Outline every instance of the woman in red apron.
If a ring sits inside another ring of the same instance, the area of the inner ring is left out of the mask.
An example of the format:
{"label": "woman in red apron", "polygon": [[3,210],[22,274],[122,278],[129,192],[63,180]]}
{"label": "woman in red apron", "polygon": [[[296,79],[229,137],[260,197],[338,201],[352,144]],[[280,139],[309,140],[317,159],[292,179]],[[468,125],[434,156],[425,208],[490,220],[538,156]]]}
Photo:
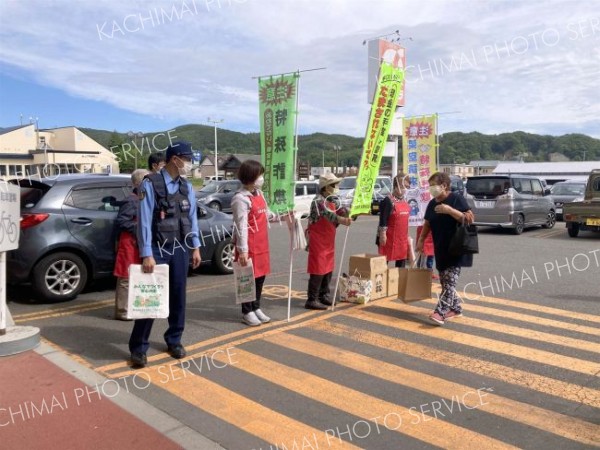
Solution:
{"label": "woman in red apron", "polygon": [[118,241],[117,252],[113,274],[117,279],[117,285],[115,293],[115,311],[114,318],[118,320],[126,320],[127,310],[129,281],[129,273],[128,269],[131,264],[141,264],[136,236],[137,228],[137,214],[139,202],[137,191],[145,176],[150,172],[144,169],[137,169],[131,175],[132,183],[134,188],[132,193],[119,208],[119,212],[116,219],[116,223],[120,233]]}
{"label": "woman in red apron", "polygon": [[395,267],[404,267],[411,254],[409,240],[409,230],[408,226],[410,213],[410,207],[403,196],[408,186],[408,180],[405,180],[404,174],[397,174],[393,181],[393,189],[391,193],[381,201],[377,242],[379,254],[386,256],[387,262],[395,261]]}
{"label": "woman in red apron", "polygon": [[[424,242],[423,253],[427,258],[426,261],[426,267],[432,271],[432,278],[435,280],[439,280],[439,276],[438,276],[433,272],[434,256],[434,247],[433,240],[431,232],[426,238]],[[423,226],[417,226],[416,240],[418,243],[423,227]]]}
{"label": "woman in red apron", "polygon": [[319,178],[320,193],[316,195],[312,202],[308,222],[308,267],[307,271],[310,275],[305,309],[323,310],[332,305],[329,286],[332,276],[335,260],[335,241],[336,229],[339,224],[348,226],[352,223],[350,217],[345,217],[346,211],[338,208],[339,200],[335,196],[339,190],[337,186],[341,180],[330,173]]}
{"label": "woman in red apron", "polygon": [[265,278],[270,272],[270,256],[268,236],[268,220],[278,220],[280,217],[270,212],[260,189],[264,182],[264,167],[257,161],[249,160],[241,164],[238,173],[238,178],[243,186],[234,196],[231,203],[233,212],[234,228],[234,238],[236,249],[235,259],[243,266],[248,265],[248,260],[252,260],[256,290],[256,300],[252,302],[242,303],[243,322],[250,326],[258,326],[271,320],[260,308],[260,300]]}

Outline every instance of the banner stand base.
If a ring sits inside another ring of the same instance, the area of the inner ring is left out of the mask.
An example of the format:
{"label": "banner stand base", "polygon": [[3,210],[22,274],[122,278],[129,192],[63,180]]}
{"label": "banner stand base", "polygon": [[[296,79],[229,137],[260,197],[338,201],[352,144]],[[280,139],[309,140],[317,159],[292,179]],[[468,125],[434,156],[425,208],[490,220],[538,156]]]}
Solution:
{"label": "banner stand base", "polygon": [[6,332],[4,335],[0,335],[0,357],[13,355],[34,349],[40,344],[40,331],[38,327],[24,326],[10,326],[6,328]]}

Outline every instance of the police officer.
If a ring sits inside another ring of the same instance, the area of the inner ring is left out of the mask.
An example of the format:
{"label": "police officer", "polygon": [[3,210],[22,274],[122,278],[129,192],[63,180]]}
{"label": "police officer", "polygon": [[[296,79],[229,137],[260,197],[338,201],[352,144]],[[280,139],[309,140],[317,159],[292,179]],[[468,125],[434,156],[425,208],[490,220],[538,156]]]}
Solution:
{"label": "police officer", "polygon": [[[197,268],[201,261],[198,225],[196,213],[196,200],[192,186],[183,176],[191,170],[193,155],[191,145],[186,142],[173,142],[166,151],[166,165],[157,173],[147,175],[142,184],[139,191],[140,202],[138,214],[138,241],[143,271],[147,273],[152,273],[156,264],[169,264],[169,326],[164,335],[168,353],[175,359],[185,358],[186,352],[181,342],[185,319],[186,287],[190,250],[192,254],[192,267]],[[147,364],[146,352],[149,346],[149,338],[154,319],[141,319],[135,321],[129,343],[132,367],[141,368]]]}

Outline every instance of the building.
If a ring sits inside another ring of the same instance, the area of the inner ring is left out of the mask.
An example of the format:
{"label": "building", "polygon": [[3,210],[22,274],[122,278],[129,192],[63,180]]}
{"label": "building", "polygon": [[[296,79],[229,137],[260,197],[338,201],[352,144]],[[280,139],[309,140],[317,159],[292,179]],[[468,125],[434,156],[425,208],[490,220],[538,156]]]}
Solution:
{"label": "building", "polygon": [[484,175],[493,173],[495,168],[503,161],[495,160],[474,160],[469,162],[469,165],[473,167],[473,176]]}
{"label": "building", "polygon": [[219,169],[222,170],[226,179],[232,179],[237,177],[238,170],[242,163],[248,160],[253,160],[261,162],[261,156],[253,154],[231,154],[226,157],[226,159],[220,164]]}
{"label": "building", "polygon": [[0,129],[0,178],[5,179],[16,177],[40,177],[74,173],[119,173],[118,159],[114,154],[75,127],[65,127],[40,130],[33,124]]}
{"label": "building", "polygon": [[600,169],[600,161],[584,161],[582,162],[539,162],[519,163],[515,162],[507,163],[500,163],[494,170],[493,174],[519,174],[536,176],[545,179],[549,184],[570,179],[586,180],[593,169]]}
{"label": "building", "polygon": [[[206,154],[200,163],[199,170],[200,168],[200,172],[199,176],[203,177],[215,176],[214,155]],[[222,156],[218,156],[219,171],[218,175],[223,177],[223,173],[221,169],[221,166],[226,159],[227,159],[228,155],[224,155]]]}
{"label": "building", "polygon": [[450,175],[456,175],[462,177],[460,178],[470,177],[474,175],[474,168],[471,164],[439,164],[439,170]]}

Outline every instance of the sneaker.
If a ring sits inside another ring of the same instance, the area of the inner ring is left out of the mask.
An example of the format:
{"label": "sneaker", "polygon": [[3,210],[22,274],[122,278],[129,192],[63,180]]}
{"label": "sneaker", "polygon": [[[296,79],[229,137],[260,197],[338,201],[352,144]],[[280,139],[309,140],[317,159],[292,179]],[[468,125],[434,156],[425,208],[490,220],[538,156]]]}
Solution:
{"label": "sneaker", "polygon": [[243,315],[243,317],[242,322],[250,326],[260,326],[262,322],[259,319],[255,313],[256,312],[250,312],[248,313]]}
{"label": "sneaker", "polygon": [[322,298],[324,299],[320,299],[319,302],[320,303],[327,306],[331,306],[333,305],[333,301],[331,299],[327,298]]}
{"label": "sneaker", "polygon": [[442,316],[438,313],[434,311],[429,317],[430,320],[438,325],[444,325],[444,317]]}
{"label": "sneaker", "polygon": [[261,309],[258,309],[254,311],[254,312],[256,316],[262,323],[266,323],[270,322],[271,318],[264,314]]}
{"label": "sneaker", "polygon": [[147,364],[147,359],[146,354],[142,353],[131,353],[131,364],[133,369],[144,368]]}
{"label": "sneaker", "polygon": [[168,345],[167,352],[169,355],[176,359],[181,359],[185,357],[186,355],[186,351],[182,344],[176,344],[174,345]]}
{"label": "sneaker", "polygon": [[307,301],[305,304],[305,309],[316,310],[326,310],[329,308],[325,305],[320,303],[314,300],[311,301]]}
{"label": "sneaker", "polygon": [[456,311],[450,310],[449,312],[444,315],[444,319],[446,320],[454,318],[459,318],[463,316],[462,312],[460,311]]}

